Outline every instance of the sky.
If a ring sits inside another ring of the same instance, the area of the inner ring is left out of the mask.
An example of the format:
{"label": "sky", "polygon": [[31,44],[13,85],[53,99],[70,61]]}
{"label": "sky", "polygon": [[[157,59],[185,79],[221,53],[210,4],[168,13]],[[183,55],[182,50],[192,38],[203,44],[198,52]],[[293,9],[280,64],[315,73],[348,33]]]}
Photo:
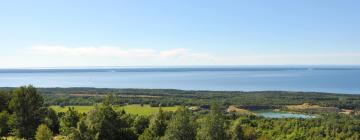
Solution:
{"label": "sky", "polygon": [[1,0],[0,5],[0,68],[35,67],[72,67],[95,66],[166,66],[189,65],[360,65],[360,1],[356,0],[200,0],[30,0]]}

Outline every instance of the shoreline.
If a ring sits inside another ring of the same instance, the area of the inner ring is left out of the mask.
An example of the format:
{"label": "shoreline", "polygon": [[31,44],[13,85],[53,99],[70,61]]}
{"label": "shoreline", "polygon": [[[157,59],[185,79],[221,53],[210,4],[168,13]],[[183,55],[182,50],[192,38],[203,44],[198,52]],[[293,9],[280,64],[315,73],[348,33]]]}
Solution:
{"label": "shoreline", "polygon": [[[174,91],[194,92],[213,92],[232,93],[255,93],[253,92],[259,93],[263,93],[267,92],[269,93],[273,92],[282,93],[288,93],[286,94],[292,93],[296,93],[294,94],[300,93],[304,93],[321,94],[325,94],[344,95],[360,95],[360,91],[359,93],[348,93],[332,92],[312,91],[302,91],[282,90],[204,90],[198,89],[200,90],[192,89],[185,89],[165,88],[116,88],[96,87],[80,87],[82,86],[76,87],[77,86],[71,87],[58,87],[54,86],[56,87],[37,87],[37,89],[86,89],[105,90],[155,90]],[[0,87],[0,89],[15,89],[19,87],[20,86],[3,86],[5,87]]]}

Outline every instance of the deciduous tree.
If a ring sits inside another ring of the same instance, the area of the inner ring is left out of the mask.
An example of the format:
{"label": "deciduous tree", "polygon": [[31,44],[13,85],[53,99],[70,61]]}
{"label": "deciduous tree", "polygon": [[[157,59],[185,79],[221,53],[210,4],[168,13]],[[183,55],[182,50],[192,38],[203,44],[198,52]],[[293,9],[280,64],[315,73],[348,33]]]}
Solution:
{"label": "deciduous tree", "polygon": [[79,122],[80,116],[79,118],[79,114],[73,107],[69,107],[68,111],[66,112],[65,113],[63,117],[61,117],[60,122],[60,133],[64,135],[66,135],[70,133],[72,129],[77,127],[77,123]]}
{"label": "deciduous tree", "polygon": [[194,124],[192,123],[194,122],[191,118],[191,113],[186,108],[182,106],[176,111],[175,115],[171,120],[167,128],[165,135],[165,139],[170,140],[195,140],[196,136],[196,129]]}
{"label": "deciduous tree", "polygon": [[164,113],[161,108],[159,108],[159,112],[151,119],[149,126],[139,138],[141,140],[154,140],[159,139],[163,136],[164,136],[166,129],[167,125],[166,121],[166,117]]}
{"label": "deciduous tree", "polygon": [[45,124],[41,124],[41,126],[40,124],[36,131],[35,139],[38,140],[53,140],[52,132]]}
{"label": "deciduous tree", "polygon": [[224,123],[224,119],[218,105],[217,104],[213,104],[211,107],[211,110],[209,114],[203,118],[197,132],[197,139],[202,140],[222,140],[227,138],[225,131]]}

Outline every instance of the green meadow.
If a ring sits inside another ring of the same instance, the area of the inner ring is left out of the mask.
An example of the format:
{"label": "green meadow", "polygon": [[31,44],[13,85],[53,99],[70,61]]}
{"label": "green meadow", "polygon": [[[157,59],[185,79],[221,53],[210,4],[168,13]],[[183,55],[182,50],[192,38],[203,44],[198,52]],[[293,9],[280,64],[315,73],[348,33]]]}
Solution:
{"label": "green meadow", "polygon": [[[148,105],[142,105],[144,106],[138,105],[134,105],[116,106],[112,107],[117,111],[123,110],[127,113],[135,115],[141,115],[148,116],[159,111],[159,107],[152,107]],[[65,112],[67,111],[69,107],[73,107],[80,113],[86,113],[93,109],[95,107],[93,106],[67,106],[63,107],[57,106],[51,106],[49,107],[53,109],[57,112]],[[177,107],[176,106],[174,107],[161,107],[163,111],[176,111]]]}

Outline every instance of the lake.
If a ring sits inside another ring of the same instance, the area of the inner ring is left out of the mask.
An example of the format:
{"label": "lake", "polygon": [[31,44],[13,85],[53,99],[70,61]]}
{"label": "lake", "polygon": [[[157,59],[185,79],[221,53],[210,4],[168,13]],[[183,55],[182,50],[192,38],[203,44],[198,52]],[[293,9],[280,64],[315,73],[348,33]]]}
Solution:
{"label": "lake", "polygon": [[263,116],[267,118],[314,118],[317,116],[310,115],[293,113],[285,112],[278,112],[270,110],[263,110],[261,111],[254,111],[255,114],[261,116]]}
{"label": "lake", "polygon": [[196,90],[224,90],[228,91],[232,90],[249,91],[279,90],[290,91],[311,91],[341,93],[360,93],[360,67],[180,67],[176,68],[172,67],[167,68],[145,67],[142,68],[138,67],[130,68],[124,67],[122,68],[80,68],[72,69],[68,68],[58,69],[0,69],[0,87],[17,87],[23,85],[31,84],[37,87],[87,87],[110,88],[150,88],[173,89]]}

